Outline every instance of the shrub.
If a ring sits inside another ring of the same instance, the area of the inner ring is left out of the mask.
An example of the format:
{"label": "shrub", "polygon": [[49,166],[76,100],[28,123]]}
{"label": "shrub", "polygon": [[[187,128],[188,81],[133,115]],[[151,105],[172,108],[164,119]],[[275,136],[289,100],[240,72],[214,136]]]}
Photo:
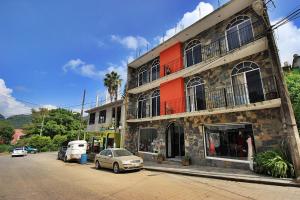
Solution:
{"label": "shrub", "polygon": [[0,144],[0,153],[7,152],[11,152],[13,150],[13,146],[4,144]]}
{"label": "shrub", "polygon": [[34,135],[27,139],[29,139],[29,145],[36,148],[40,151],[48,151],[47,148],[48,150],[50,146],[52,141],[51,142],[51,138],[48,136],[44,136]]}
{"label": "shrub", "polygon": [[282,152],[278,151],[274,151],[270,150],[271,151],[268,151],[256,154],[254,158],[254,162],[256,163],[255,172],[260,173],[272,176],[281,178],[292,177],[294,176],[294,168],[292,164],[285,157]]}
{"label": "shrub", "polygon": [[68,138],[67,135],[55,135],[53,139],[52,140],[52,147],[49,149],[53,150],[57,150],[62,144],[66,142]]}

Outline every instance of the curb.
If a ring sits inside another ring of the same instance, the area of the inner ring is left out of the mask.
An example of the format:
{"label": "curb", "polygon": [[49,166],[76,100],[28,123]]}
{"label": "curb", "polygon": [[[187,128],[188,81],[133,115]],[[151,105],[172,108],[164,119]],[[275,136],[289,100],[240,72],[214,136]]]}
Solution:
{"label": "curb", "polygon": [[162,172],[180,175],[190,176],[197,177],[210,178],[222,180],[235,181],[239,182],[252,183],[268,185],[279,186],[292,187],[296,187],[300,188],[300,184],[296,183],[297,182],[292,182],[292,178],[291,180],[271,180],[273,179],[268,180],[264,179],[250,178],[228,176],[226,174],[222,175],[215,175],[211,173],[207,172],[206,173],[196,172],[188,172],[180,170],[168,169],[169,168],[164,169],[155,167],[144,167],[143,169],[150,171],[153,171]]}

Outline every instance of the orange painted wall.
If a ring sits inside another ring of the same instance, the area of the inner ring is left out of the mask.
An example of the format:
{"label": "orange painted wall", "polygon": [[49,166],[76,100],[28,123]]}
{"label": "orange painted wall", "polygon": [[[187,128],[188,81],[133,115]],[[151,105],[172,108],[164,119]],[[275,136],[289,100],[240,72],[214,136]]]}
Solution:
{"label": "orange painted wall", "polygon": [[183,78],[179,78],[177,79],[176,79],[160,85],[160,103],[161,107],[160,112],[161,110],[161,115],[170,114],[180,113],[185,112],[185,103],[184,84],[184,80]]}
{"label": "orange painted wall", "polygon": [[160,53],[160,77],[163,77],[165,73],[164,70],[166,65],[167,66],[171,69],[171,71],[172,73],[178,71],[183,68],[183,56],[181,48],[182,44],[180,43],[178,43],[165,50]]}
{"label": "orange painted wall", "polygon": [[[179,78],[174,80],[164,83],[160,85],[160,103],[161,107],[160,109],[161,115],[170,114],[180,113],[185,112],[185,105],[184,82],[184,78]],[[183,57],[181,48],[182,44],[178,43],[165,50],[160,53],[160,77],[163,77],[165,74],[165,66],[168,66],[172,73],[181,70],[183,67]]]}

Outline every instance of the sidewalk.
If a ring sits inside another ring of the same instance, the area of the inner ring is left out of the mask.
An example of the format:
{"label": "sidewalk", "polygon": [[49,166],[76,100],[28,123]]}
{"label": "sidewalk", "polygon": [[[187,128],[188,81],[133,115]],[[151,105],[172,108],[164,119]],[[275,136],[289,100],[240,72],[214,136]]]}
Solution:
{"label": "sidewalk", "polygon": [[183,166],[179,163],[174,163],[172,162],[159,164],[155,162],[151,162],[145,161],[144,164],[144,169],[151,171],[156,171],[183,175],[201,177],[219,179],[223,180],[227,180],[241,182],[255,183],[260,184],[272,185],[281,186],[296,187],[300,187],[300,184],[293,181],[293,179],[284,179],[274,178],[257,174],[253,172],[246,170],[234,169],[226,168],[222,168],[203,166],[197,166],[193,165],[189,166]]}

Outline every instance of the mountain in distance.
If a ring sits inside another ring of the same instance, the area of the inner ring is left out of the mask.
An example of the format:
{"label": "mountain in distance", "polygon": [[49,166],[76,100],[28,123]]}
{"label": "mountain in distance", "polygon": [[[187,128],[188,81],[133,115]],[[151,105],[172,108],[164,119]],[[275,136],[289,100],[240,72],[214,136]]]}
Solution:
{"label": "mountain in distance", "polygon": [[21,114],[23,115],[15,115],[7,118],[6,121],[8,121],[15,129],[20,128],[21,128],[26,124],[27,124],[31,123],[32,119],[32,116],[31,115],[27,115]]}

